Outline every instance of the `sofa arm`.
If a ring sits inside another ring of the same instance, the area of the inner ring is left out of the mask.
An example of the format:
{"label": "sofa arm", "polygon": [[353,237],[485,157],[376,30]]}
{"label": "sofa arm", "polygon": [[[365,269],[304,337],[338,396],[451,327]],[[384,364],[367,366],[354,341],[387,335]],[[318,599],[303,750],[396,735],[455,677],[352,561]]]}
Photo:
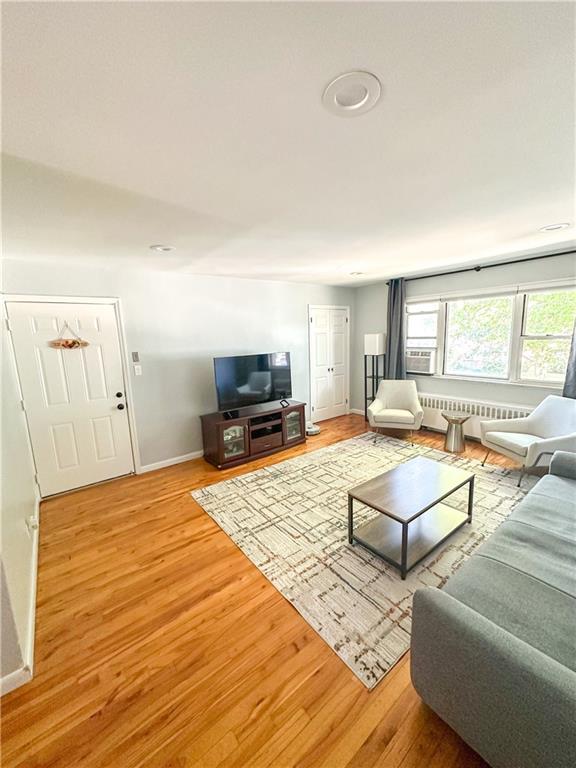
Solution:
{"label": "sofa arm", "polygon": [[[539,439],[535,440],[528,448],[524,462],[527,467],[535,465],[539,455],[543,453],[552,454],[557,451],[576,452],[576,434],[570,434],[551,438]],[[549,463],[549,461],[542,461],[543,464]]]}
{"label": "sofa arm", "polygon": [[513,635],[443,591],[433,588],[418,589],[414,595],[411,652],[411,672],[413,684],[422,699],[494,768],[572,768],[576,763],[576,732],[573,726],[576,709],[576,673]]}
{"label": "sofa arm", "polygon": [[381,411],[382,411],[383,407],[383,405],[382,401],[377,398],[368,406],[368,412],[371,414],[375,415]]}
{"label": "sofa arm", "polygon": [[480,421],[480,427],[482,439],[484,439],[486,432],[496,431],[511,432],[530,432],[530,416],[518,418],[486,420]]}
{"label": "sofa arm", "polygon": [[550,463],[550,473],[559,476],[576,480],[576,453],[574,453],[563,451],[556,451],[553,456]]}

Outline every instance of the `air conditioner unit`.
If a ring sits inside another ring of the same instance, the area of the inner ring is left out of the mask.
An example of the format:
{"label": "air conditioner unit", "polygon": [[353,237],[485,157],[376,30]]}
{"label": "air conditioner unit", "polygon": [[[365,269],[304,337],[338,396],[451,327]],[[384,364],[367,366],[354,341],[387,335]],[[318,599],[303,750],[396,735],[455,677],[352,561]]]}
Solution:
{"label": "air conditioner unit", "polygon": [[406,355],[406,370],[411,373],[426,374],[433,374],[435,370],[436,350],[422,350],[410,349]]}

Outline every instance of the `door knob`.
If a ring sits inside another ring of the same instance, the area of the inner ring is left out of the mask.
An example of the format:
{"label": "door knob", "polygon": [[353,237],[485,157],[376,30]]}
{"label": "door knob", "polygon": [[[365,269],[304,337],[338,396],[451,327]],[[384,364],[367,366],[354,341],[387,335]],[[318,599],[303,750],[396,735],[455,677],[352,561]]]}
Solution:
{"label": "door knob", "polygon": [[121,403],[117,405],[117,409],[119,410],[123,410],[125,408],[124,404]]}
{"label": "door knob", "polygon": [[123,397],[123,393],[121,392],[117,392],[116,395],[117,398]]}

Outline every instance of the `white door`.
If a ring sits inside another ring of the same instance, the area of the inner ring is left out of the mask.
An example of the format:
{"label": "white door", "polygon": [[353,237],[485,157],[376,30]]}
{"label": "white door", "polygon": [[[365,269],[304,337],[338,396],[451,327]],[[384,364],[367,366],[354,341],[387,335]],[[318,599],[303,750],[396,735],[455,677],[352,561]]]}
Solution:
{"label": "white door", "polygon": [[344,307],[310,307],[309,319],[310,341],[311,414],[314,422],[346,414],[348,410],[349,390],[349,309]]}
{"label": "white door", "polygon": [[[26,414],[28,422],[41,494],[46,496],[130,473],[134,470],[120,343],[115,308],[110,304],[86,304],[7,302],[7,309]],[[65,323],[89,345],[72,349],[53,348],[50,343],[61,335],[72,338],[72,333],[65,329]]]}

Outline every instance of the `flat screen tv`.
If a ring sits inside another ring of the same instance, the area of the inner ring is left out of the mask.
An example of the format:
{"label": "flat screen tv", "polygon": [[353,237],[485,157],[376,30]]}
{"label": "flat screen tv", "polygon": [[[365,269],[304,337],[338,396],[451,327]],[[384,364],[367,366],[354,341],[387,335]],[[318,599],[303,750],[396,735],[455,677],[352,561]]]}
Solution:
{"label": "flat screen tv", "polygon": [[273,353],[214,358],[214,362],[218,407],[219,411],[229,411],[248,406],[290,398],[292,394],[290,356],[290,352],[277,352]]}

